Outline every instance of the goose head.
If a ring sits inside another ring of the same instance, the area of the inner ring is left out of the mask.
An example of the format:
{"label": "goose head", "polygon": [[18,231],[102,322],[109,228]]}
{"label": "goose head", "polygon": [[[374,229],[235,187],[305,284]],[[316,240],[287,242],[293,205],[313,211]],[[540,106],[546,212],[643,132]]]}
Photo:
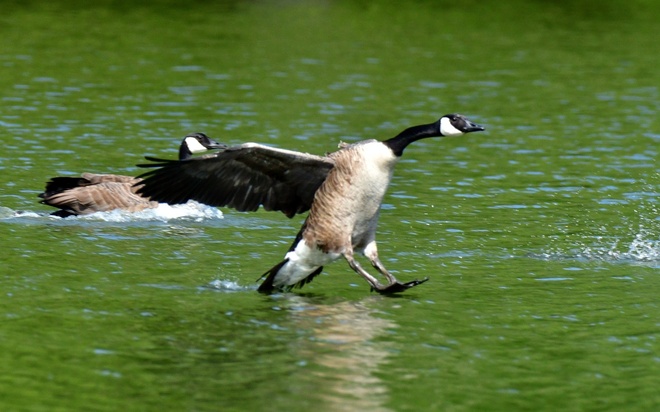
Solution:
{"label": "goose head", "polygon": [[471,121],[466,117],[460,114],[448,114],[441,117],[437,122],[439,130],[441,136],[458,136],[467,133],[481,131],[485,131],[484,127]]}
{"label": "goose head", "polygon": [[190,158],[193,154],[206,152],[206,151],[214,149],[226,149],[227,145],[219,143],[202,133],[196,132],[198,133],[192,133],[185,136],[180,147],[179,154],[180,160]]}

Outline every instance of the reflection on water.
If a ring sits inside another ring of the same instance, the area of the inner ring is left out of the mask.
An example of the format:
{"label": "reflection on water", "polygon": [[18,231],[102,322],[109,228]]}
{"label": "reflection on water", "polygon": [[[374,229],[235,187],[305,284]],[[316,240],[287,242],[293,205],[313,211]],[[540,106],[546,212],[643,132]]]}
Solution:
{"label": "reflection on water", "polygon": [[[368,306],[369,298],[356,302],[344,301],[333,304],[316,303],[306,297],[287,294],[285,304],[291,315],[291,321],[297,327],[311,334],[293,343],[293,350],[308,362],[319,367],[313,369],[314,379],[323,382],[323,390],[318,392],[326,404],[325,410],[340,411],[390,411],[385,405],[388,400],[388,387],[378,376],[378,370],[386,364],[391,344],[377,338],[384,336],[387,330],[397,327],[392,321],[376,316]],[[309,368],[305,368],[302,373],[308,373]]]}

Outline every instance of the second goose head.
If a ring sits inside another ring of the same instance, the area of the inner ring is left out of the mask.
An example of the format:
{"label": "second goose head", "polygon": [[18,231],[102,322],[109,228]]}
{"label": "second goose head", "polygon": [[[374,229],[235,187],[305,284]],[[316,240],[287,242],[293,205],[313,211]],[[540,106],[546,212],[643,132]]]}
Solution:
{"label": "second goose head", "polygon": [[194,154],[206,152],[206,151],[216,149],[226,149],[227,145],[218,143],[203,133],[197,132],[195,133],[191,133],[184,137],[179,149],[179,160],[184,160],[190,158]]}

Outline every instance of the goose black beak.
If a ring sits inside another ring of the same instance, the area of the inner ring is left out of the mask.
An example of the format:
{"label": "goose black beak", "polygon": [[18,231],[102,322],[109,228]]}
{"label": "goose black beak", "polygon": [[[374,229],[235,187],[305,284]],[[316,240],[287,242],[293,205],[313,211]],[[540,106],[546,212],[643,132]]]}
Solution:
{"label": "goose black beak", "polygon": [[481,131],[485,131],[485,127],[478,124],[474,123],[470,121],[467,121],[467,124],[464,131],[466,133]]}
{"label": "goose black beak", "polygon": [[212,140],[210,140],[210,141],[206,146],[206,148],[210,150],[213,149],[225,149],[229,146],[228,145],[220,143],[216,141]]}

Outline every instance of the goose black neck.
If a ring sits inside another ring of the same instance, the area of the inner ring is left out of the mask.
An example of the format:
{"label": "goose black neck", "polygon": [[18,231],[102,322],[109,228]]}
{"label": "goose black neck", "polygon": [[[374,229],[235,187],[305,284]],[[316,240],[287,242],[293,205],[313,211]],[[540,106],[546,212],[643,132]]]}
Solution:
{"label": "goose black neck", "polygon": [[438,123],[436,122],[430,124],[415,126],[406,129],[394,137],[384,141],[383,143],[389,147],[396,156],[402,156],[404,149],[412,142],[425,138],[441,136]]}
{"label": "goose black neck", "polygon": [[185,143],[180,146],[179,151],[179,160],[184,160],[189,158],[192,157],[192,153],[188,147],[189,146]]}

